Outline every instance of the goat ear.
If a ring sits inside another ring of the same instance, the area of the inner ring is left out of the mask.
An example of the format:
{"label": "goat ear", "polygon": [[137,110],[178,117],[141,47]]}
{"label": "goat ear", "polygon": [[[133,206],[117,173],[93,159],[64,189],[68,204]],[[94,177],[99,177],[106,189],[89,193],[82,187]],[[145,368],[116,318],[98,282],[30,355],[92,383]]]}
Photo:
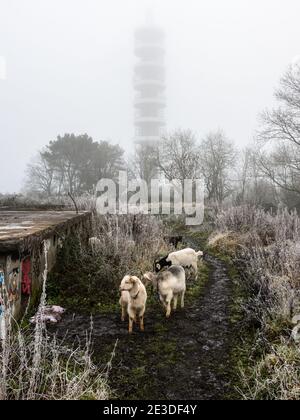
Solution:
{"label": "goat ear", "polygon": [[137,276],[131,276],[131,280],[133,284],[134,283],[140,280],[138,278]]}

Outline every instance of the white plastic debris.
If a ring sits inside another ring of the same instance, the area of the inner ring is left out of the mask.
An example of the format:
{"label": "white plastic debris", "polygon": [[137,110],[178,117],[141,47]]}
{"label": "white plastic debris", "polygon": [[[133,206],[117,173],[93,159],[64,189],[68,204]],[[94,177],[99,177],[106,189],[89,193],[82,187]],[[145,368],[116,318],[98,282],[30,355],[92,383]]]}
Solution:
{"label": "white plastic debris", "polygon": [[5,340],[6,336],[6,329],[5,320],[4,316],[0,316],[0,340]]}
{"label": "white plastic debris", "polygon": [[[1,340],[5,340],[6,336],[6,332],[5,317],[5,311],[3,299],[2,298],[0,293],[0,338]],[[0,285],[2,284],[0,278]]]}
{"label": "white plastic debris", "polygon": [[[65,311],[65,309],[59,306],[54,305],[53,304],[50,308],[52,312],[59,314],[63,314]],[[300,321],[300,316],[299,319]]]}
{"label": "white plastic debris", "polygon": [[296,315],[292,318],[292,322],[294,325],[298,325],[296,324],[300,323],[300,314]]}
{"label": "white plastic debris", "polygon": [[293,328],[291,336],[297,345],[298,344],[300,343],[300,324],[299,324]]}
{"label": "white plastic debris", "polygon": [[43,310],[39,310],[30,320],[30,323],[35,324],[39,321],[42,322],[47,323],[56,324],[61,320],[62,316],[62,315],[65,311],[65,309],[59,306],[53,305],[51,306],[46,306]]}

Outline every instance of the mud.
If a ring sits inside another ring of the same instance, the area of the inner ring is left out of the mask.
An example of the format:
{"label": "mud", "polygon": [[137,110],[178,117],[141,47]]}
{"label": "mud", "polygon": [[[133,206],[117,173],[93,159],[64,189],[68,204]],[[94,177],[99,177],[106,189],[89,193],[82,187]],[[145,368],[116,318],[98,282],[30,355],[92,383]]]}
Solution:
{"label": "mud", "polygon": [[[110,314],[93,316],[93,341],[94,361],[104,369],[116,342],[117,344],[116,352],[109,375],[109,381],[118,399],[168,400],[181,399],[205,400],[238,398],[235,388],[235,369],[232,352],[236,340],[237,328],[231,321],[233,314],[232,290],[233,284],[228,275],[225,264],[213,256],[207,255],[206,262],[209,268],[209,276],[201,290],[195,282],[188,285],[187,301],[184,309],[179,309],[167,320],[155,296],[151,297],[145,320],[145,333],[139,332],[137,328],[131,336],[127,332],[127,324],[120,321],[120,313],[113,310]],[[91,320],[89,316],[68,314],[55,329],[59,336],[84,342],[90,327]]]}

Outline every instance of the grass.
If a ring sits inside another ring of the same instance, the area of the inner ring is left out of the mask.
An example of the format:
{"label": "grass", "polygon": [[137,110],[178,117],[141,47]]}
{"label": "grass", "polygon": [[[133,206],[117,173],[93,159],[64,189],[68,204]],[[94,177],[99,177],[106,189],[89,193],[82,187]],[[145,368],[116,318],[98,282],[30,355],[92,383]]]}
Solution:
{"label": "grass", "polygon": [[300,222],[296,213],[284,211],[272,214],[251,207],[231,208],[217,216],[216,225],[216,232],[210,241],[212,252],[232,266],[232,273],[235,278],[235,292],[238,296],[235,302],[236,309],[242,326],[241,343],[237,346],[234,357],[240,365],[239,390],[242,398],[254,400],[261,399],[282,400],[299,399],[299,389],[300,375],[299,364],[299,349],[290,338],[291,324],[292,315],[299,313],[300,307],[299,279],[300,267],[299,263],[298,246],[300,239]]}
{"label": "grass", "polygon": [[[164,311],[155,294],[149,286],[147,304],[146,323],[151,319],[153,332],[149,333],[147,329],[145,334],[140,337],[125,335],[120,341],[115,363],[118,364],[119,368],[114,368],[110,376],[110,385],[114,390],[118,398],[135,400],[146,399],[151,399],[151,395],[156,395],[157,390],[155,388],[160,385],[160,379],[151,374],[153,362],[155,365],[155,372],[159,372],[161,376],[174,371],[182,350],[176,338],[168,334],[172,317],[169,321],[165,319]],[[189,280],[186,296],[186,308],[194,304],[203,292],[204,287],[209,278],[210,270],[209,266],[205,263],[199,265],[199,274],[198,281]],[[108,342],[95,355],[97,361],[100,365],[104,364],[108,356],[112,350],[112,344]],[[120,311],[119,307],[111,306],[109,310],[113,313]],[[132,350],[134,353],[132,357],[128,356]],[[127,364],[131,361],[133,367]],[[165,399],[163,393],[160,398]],[[123,363],[127,365],[124,368]]]}
{"label": "grass", "polygon": [[211,269],[209,265],[207,263],[203,262],[204,263],[201,263],[198,269],[198,280],[196,281],[194,280],[191,284],[188,280],[188,286],[186,294],[186,300],[187,304],[190,304],[197,298],[201,295],[204,289],[204,288],[208,281],[211,273]]}
{"label": "grass", "polygon": [[[105,236],[105,249],[95,255],[85,250],[77,243],[76,238],[66,243],[59,258],[58,265],[51,279],[49,292],[52,302],[63,306],[78,313],[91,314],[115,314],[119,316],[120,309],[118,303],[119,296],[118,289],[120,280],[127,270],[138,274],[142,266],[139,258],[132,260],[132,255],[125,247],[120,253],[120,258],[114,261],[113,268],[111,263],[113,255],[119,255],[115,245]],[[159,384],[159,378],[154,378],[149,384],[149,370],[151,373],[151,363],[154,355],[156,367],[163,376],[168,371],[172,371],[178,360],[181,351],[178,340],[168,334],[169,324],[165,319],[163,310],[157,300],[155,293],[148,291],[147,313],[154,318],[153,334],[143,337],[143,346],[136,343],[134,336],[123,338],[117,349],[117,364],[122,363],[123,357],[127,360],[127,352],[131,349],[135,352],[134,356],[135,364],[129,372],[114,367],[110,380],[110,387],[118,398],[127,398],[138,399],[149,398],[154,391],[155,383]],[[202,294],[211,274],[211,266],[204,262],[199,264],[198,281],[187,280],[186,307],[194,305]],[[191,239],[196,247],[204,250],[208,235],[208,231],[194,232],[179,224],[176,228],[186,237]],[[113,348],[112,339],[108,336],[100,347],[95,350],[95,362],[103,368]],[[166,253],[159,240],[153,249],[149,248],[147,255],[141,257],[145,268],[152,269],[153,256]],[[99,293],[105,283],[107,292],[103,294]],[[137,250],[138,254],[144,250],[142,246]],[[126,245],[127,233],[123,238]],[[167,227],[171,230],[171,224]]]}

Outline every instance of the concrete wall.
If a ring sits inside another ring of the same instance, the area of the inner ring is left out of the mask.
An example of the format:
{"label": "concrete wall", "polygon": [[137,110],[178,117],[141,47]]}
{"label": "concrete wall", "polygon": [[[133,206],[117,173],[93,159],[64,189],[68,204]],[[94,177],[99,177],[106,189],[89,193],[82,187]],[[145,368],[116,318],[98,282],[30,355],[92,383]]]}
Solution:
{"label": "concrete wall", "polygon": [[[16,320],[23,313],[30,299],[36,299],[39,295],[43,281],[43,275],[45,268],[45,262],[44,241],[46,241],[48,250],[47,257],[48,269],[49,273],[54,267],[59,249],[62,245],[63,239],[73,234],[79,235],[81,241],[87,243],[89,237],[91,232],[91,221],[90,217],[86,217],[86,219],[67,224],[65,228],[61,228],[59,232],[54,231],[45,238],[39,242],[35,241],[33,246],[30,250],[20,253],[16,251],[5,255],[0,255],[0,294],[10,309],[12,315]],[[0,307],[0,324],[3,313]]]}

